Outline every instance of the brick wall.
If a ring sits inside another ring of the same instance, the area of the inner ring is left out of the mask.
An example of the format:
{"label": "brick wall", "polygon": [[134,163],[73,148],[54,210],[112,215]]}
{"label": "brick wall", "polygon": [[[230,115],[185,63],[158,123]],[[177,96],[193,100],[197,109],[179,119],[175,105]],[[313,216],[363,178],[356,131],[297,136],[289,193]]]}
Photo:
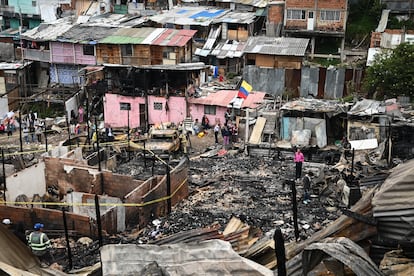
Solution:
{"label": "brick wall", "polygon": [[[44,224],[46,233],[50,230],[64,230],[62,211],[42,208],[29,208],[13,206],[0,206],[0,218],[10,218],[14,224],[23,223],[25,230],[32,230],[34,224],[40,222]],[[89,219],[89,217],[67,212],[66,215],[68,230],[75,230],[79,235],[93,237],[97,237],[97,227],[95,221]]]}
{"label": "brick wall", "polygon": [[[308,13],[310,11],[314,11],[314,17],[316,21],[315,30],[326,31],[344,31],[347,14],[347,0],[287,0],[285,5],[286,9],[292,9],[305,10],[306,14],[305,19],[301,20],[286,20],[285,28],[288,30],[295,30],[293,29],[305,30],[307,29]],[[320,10],[336,10],[341,11],[341,13],[339,21],[324,21],[320,20]]]}
{"label": "brick wall", "polygon": [[284,5],[269,5],[268,10],[268,17],[267,15],[268,22],[273,23],[283,23],[284,9]]}
{"label": "brick wall", "polygon": [[370,48],[380,47],[381,37],[381,33],[379,32],[372,32],[371,37],[370,44]]}

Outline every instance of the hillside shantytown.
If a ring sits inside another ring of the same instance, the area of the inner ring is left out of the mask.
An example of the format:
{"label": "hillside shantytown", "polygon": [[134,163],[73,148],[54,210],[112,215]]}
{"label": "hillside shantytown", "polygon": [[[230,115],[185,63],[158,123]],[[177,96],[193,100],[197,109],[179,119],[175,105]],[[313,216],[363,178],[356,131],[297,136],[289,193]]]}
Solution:
{"label": "hillside shantytown", "polygon": [[0,172],[0,270],[2,275],[359,275],[412,275],[414,270],[414,108],[414,2],[398,0],[311,0],[307,1],[233,0],[1,0],[0,5],[0,141],[2,168]]}

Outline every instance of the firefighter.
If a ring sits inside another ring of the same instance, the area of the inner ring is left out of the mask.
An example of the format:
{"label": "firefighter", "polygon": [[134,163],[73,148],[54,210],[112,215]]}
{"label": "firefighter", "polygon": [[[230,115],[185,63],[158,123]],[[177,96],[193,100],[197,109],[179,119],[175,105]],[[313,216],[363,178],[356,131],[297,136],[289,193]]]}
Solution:
{"label": "firefighter", "polygon": [[188,141],[187,136],[185,131],[182,131],[179,137],[180,139],[181,148],[184,154],[187,154],[187,145]]}
{"label": "firefighter", "polygon": [[34,231],[30,233],[30,234],[27,239],[28,240],[28,244],[32,250],[33,254],[37,256],[43,265],[49,265],[50,259],[53,259],[50,252],[51,245],[50,241],[48,237],[43,231],[44,225],[41,223],[36,223],[34,226]]}

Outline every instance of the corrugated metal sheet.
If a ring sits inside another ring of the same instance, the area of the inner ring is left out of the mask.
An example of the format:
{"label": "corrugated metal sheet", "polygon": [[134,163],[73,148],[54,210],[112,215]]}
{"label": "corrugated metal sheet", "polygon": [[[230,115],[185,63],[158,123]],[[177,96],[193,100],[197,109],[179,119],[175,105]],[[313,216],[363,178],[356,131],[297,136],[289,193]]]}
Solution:
{"label": "corrugated metal sheet", "polygon": [[274,69],[272,68],[261,68],[251,65],[249,66],[245,66],[243,72],[243,78],[251,84],[254,84],[254,89],[260,91],[264,91],[275,96],[279,96],[282,95],[285,89],[285,69],[281,68]]}
{"label": "corrugated metal sheet", "polygon": [[108,36],[117,31],[117,28],[113,28],[97,26],[74,25],[72,28],[58,36],[57,39],[59,41],[72,42],[74,43],[79,42],[94,41],[98,41]]}
{"label": "corrugated metal sheet", "polygon": [[317,97],[318,93],[319,73],[319,68],[303,67],[302,66],[301,75],[300,96],[303,97],[307,97],[310,95]]}
{"label": "corrugated metal sheet", "polygon": [[390,10],[383,9],[382,12],[381,18],[377,27],[375,31],[376,32],[383,32],[386,28],[390,11]]}
{"label": "corrugated metal sheet", "polygon": [[240,57],[243,55],[243,50],[246,44],[245,42],[230,41],[229,40],[222,42],[218,43],[216,47],[211,51],[210,55],[215,56],[219,59],[229,58]]}
{"label": "corrugated metal sheet", "polygon": [[282,37],[268,37],[261,36],[257,37],[249,37],[248,41],[244,51],[245,53],[262,54],[274,55],[293,56],[304,56],[309,43],[309,39],[300,38]]}
{"label": "corrugated metal sheet", "polygon": [[233,3],[246,5],[260,8],[264,8],[266,7],[268,3],[273,2],[270,0],[216,0],[216,2],[229,3]]}
{"label": "corrugated metal sheet", "polygon": [[213,49],[215,43],[221,32],[221,26],[217,27],[213,27],[210,31],[209,35],[206,42],[205,43],[202,49],[205,50],[209,50]]}
{"label": "corrugated metal sheet", "polygon": [[99,41],[99,43],[116,44],[141,44],[144,40],[146,38],[153,32],[154,32],[155,28],[119,28],[118,30],[111,35],[106,37]]}
{"label": "corrugated metal sheet", "polygon": [[[193,104],[197,104],[217,106],[228,107],[234,100],[234,98],[237,98],[238,90],[220,90],[210,94],[206,97],[198,98],[192,98],[188,101]],[[256,108],[263,101],[265,94],[264,92],[260,92],[252,91],[246,99],[242,100],[241,108]]]}
{"label": "corrugated metal sheet", "polygon": [[381,106],[381,102],[379,101],[368,99],[363,99],[360,101],[356,102],[348,112],[349,115],[360,116],[370,116],[376,114],[385,113],[385,107]]}
{"label": "corrugated metal sheet", "polygon": [[254,22],[256,17],[255,13],[251,12],[243,12],[231,11],[213,20],[214,23],[224,23],[243,24],[250,24]]}
{"label": "corrugated metal sheet", "polygon": [[340,238],[328,238],[318,243],[314,243],[305,248],[302,259],[303,271],[303,275],[307,275],[314,268],[324,259],[327,257],[326,254],[344,264],[352,270],[356,275],[361,276],[371,275],[372,276],[381,276],[383,275],[374,262],[369,257],[362,248],[348,238],[342,237]]}
{"label": "corrugated metal sheet", "polygon": [[118,28],[118,30],[114,32],[110,35],[100,40],[99,43],[116,44],[145,44],[149,45],[172,46],[176,46],[181,47],[187,44],[188,41],[192,39],[192,38],[197,31],[193,30],[178,30],[163,28]]}
{"label": "corrugated metal sheet", "polygon": [[149,20],[162,24],[190,25],[208,26],[212,23],[214,19],[223,15],[229,12],[229,10],[217,9],[211,9],[204,7],[175,7],[175,8],[164,13],[155,15],[150,17]]}
{"label": "corrugated metal sheet", "polygon": [[194,35],[197,31],[193,30],[182,30],[166,29],[159,35],[160,36],[151,42],[152,45],[171,46],[176,46],[181,47],[186,45],[189,40],[191,40]]}
{"label": "corrugated metal sheet", "polygon": [[378,233],[380,237],[386,239],[386,238],[401,241],[414,241],[414,200],[413,202],[414,194],[414,159],[413,159],[394,168],[389,176],[382,185],[380,189],[375,195],[372,200],[373,210],[373,215],[378,221]]}
{"label": "corrugated metal sheet", "polygon": [[414,209],[414,204],[413,200],[414,196],[414,159],[413,159],[394,168],[391,174],[385,181],[378,192],[377,192],[372,201],[374,214],[377,218],[381,214],[386,214],[388,213],[393,215],[404,214],[404,211],[408,209]]}
{"label": "corrugated metal sheet", "polygon": [[73,27],[73,25],[66,22],[62,20],[63,21],[57,21],[53,24],[46,24],[42,23],[37,27],[21,34],[21,38],[24,39],[34,41],[54,41],[58,37]]}
{"label": "corrugated metal sheet", "polygon": [[309,99],[305,98],[300,99],[296,100],[285,103],[281,108],[283,110],[288,110],[303,111],[301,112],[308,111],[312,111],[316,113],[335,113],[333,114],[345,113],[347,109],[346,104],[343,104],[338,101],[334,100]]}
{"label": "corrugated metal sheet", "polygon": [[345,76],[345,68],[328,68],[326,74],[324,97],[326,99],[338,99],[343,97],[344,86]]}

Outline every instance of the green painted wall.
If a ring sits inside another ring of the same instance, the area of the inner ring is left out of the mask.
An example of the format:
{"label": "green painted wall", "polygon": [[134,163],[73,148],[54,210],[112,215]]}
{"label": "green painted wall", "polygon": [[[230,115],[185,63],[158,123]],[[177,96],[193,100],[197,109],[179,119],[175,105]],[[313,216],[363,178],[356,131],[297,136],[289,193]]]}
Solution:
{"label": "green painted wall", "polygon": [[10,21],[10,27],[14,29],[19,29],[20,24],[20,20],[15,18],[11,18]]}
{"label": "green painted wall", "polygon": [[128,12],[128,6],[126,5],[114,5],[114,13],[117,14],[127,14]]}
{"label": "green painted wall", "polygon": [[[21,12],[23,14],[29,14],[40,15],[40,11],[38,8],[38,1],[34,0],[9,0],[8,2],[9,6],[13,6],[15,8],[15,12],[17,13]],[[20,6],[20,11],[19,9]],[[34,7],[33,5],[34,3]]]}
{"label": "green painted wall", "polygon": [[42,20],[36,19],[30,19],[29,22],[29,29],[32,29],[40,25],[41,21]]}

